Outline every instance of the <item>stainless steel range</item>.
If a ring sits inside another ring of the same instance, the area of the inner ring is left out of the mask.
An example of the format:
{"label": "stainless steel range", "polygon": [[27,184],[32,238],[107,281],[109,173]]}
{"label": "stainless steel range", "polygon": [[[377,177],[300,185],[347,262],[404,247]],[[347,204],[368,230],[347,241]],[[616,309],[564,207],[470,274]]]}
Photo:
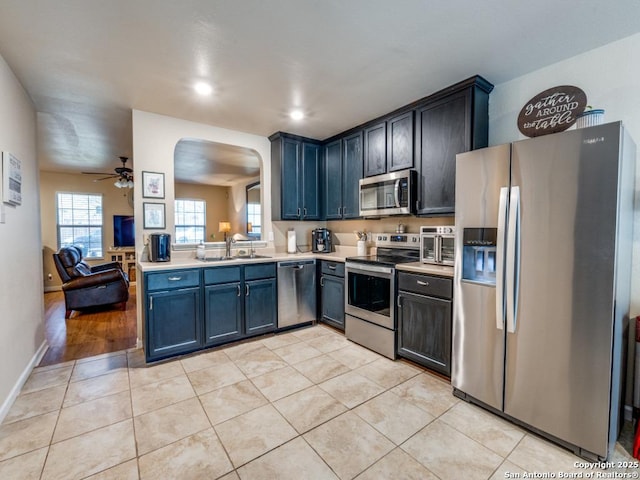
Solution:
{"label": "stainless steel range", "polygon": [[397,328],[395,314],[396,287],[395,282],[395,268],[397,264],[420,261],[420,236],[416,234],[381,233],[372,235],[376,246],[376,254],[362,257],[347,257],[345,265],[345,335],[349,339],[391,359],[396,359],[396,334]]}

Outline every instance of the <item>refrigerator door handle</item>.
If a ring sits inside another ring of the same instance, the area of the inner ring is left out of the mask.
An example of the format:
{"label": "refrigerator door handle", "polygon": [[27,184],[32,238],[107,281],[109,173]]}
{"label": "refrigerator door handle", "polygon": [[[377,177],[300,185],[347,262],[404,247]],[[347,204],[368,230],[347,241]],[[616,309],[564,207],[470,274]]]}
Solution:
{"label": "refrigerator door handle", "polygon": [[507,216],[509,188],[503,186],[500,190],[498,220],[496,250],[496,323],[496,328],[503,331],[505,322],[505,295],[504,280],[505,268],[504,261],[505,237]]}
{"label": "refrigerator door handle", "polygon": [[510,333],[515,333],[517,326],[518,300],[520,268],[520,190],[518,186],[511,187],[509,207],[509,213],[507,239],[507,249],[508,255],[506,269],[506,288],[507,318],[507,331]]}

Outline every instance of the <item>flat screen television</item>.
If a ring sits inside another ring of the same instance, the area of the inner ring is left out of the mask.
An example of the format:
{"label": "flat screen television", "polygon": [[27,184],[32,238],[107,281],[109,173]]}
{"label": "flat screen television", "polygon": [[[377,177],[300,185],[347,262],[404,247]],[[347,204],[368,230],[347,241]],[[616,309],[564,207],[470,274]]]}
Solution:
{"label": "flat screen television", "polygon": [[134,217],[130,215],[113,215],[113,230],[114,236],[113,247],[131,247],[135,246],[135,236]]}

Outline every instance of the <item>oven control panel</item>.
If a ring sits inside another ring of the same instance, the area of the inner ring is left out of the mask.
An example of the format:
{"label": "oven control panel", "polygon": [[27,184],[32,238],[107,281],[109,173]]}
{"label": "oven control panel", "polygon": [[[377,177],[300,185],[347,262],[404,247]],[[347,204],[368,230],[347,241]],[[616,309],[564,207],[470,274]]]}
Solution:
{"label": "oven control panel", "polygon": [[401,233],[373,233],[372,236],[374,243],[378,247],[414,248],[419,250],[420,234]]}

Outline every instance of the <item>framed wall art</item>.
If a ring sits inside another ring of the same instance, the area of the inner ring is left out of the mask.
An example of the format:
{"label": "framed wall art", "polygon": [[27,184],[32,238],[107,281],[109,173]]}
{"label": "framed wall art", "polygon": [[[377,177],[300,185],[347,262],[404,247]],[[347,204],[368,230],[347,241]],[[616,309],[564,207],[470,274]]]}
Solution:
{"label": "framed wall art", "polygon": [[165,229],[165,203],[148,203],[144,202],[143,205],[143,229]]}
{"label": "framed wall art", "polygon": [[162,199],[165,198],[164,187],[164,173],[149,172],[143,171],[142,174],[142,182],[143,186],[142,193],[143,198],[158,198]]}
{"label": "framed wall art", "polygon": [[15,156],[8,152],[2,152],[2,202],[12,205],[21,205],[22,193],[22,186],[21,163]]}

